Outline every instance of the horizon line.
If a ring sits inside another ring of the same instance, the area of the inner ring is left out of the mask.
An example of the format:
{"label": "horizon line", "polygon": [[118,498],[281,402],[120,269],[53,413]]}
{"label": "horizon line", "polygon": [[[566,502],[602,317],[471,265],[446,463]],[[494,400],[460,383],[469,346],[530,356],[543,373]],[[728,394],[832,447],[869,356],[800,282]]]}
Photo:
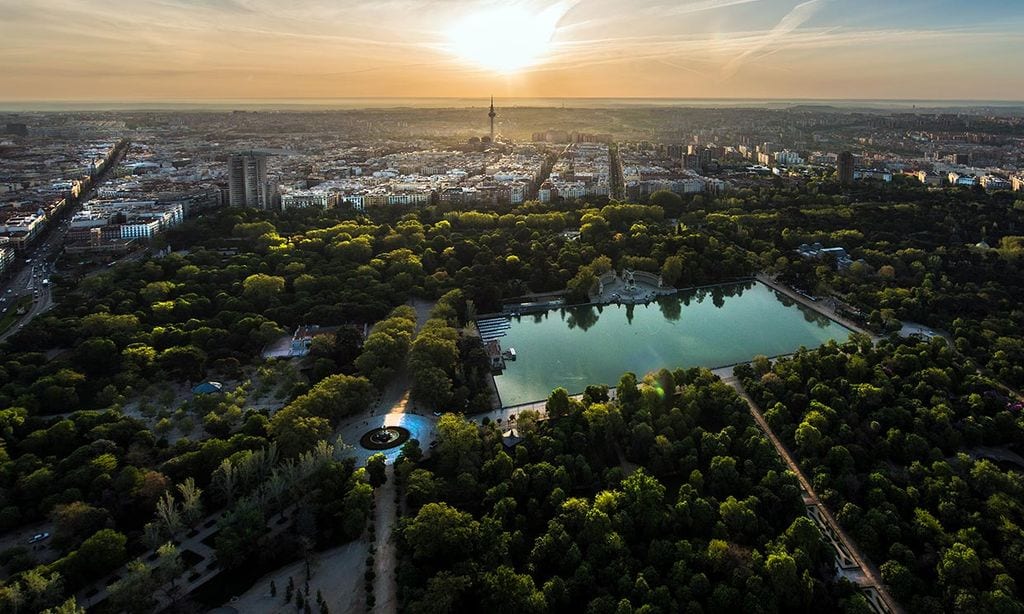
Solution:
{"label": "horizon line", "polygon": [[[270,97],[214,98],[163,97],[157,98],[45,98],[30,99],[10,98],[0,98],[0,104],[65,103],[116,103],[120,104],[174,102],[233,102],[286,101],[373,100],[459,100],[479,98],[483,100],[490,100],[491,94],[477,96],[471,95],[445,96],[403,96],[381,95],[346,96],[297,96],[278,98]],[[755,101],[828,101],[855,102],[991,102],[1024,104],[1024,99],[944,98],[890,98],[790,97],[720,96],[496,96],[495,99],[514,100],[718,100]]]}
{"label": "horizon line", "polygon": [[[245,110],[254,111],[311,111],[344,110],[348,111],[429,108],[471,109],[488,107],[489,96],[360,96],[356,97],[227,98],[66,99],[0,100],[0,113],[10,114],[23,113],[169,111],[221,112]],[[828,106],[841,110],[911,110],[974,109],[999,108],[1005,110],[1024,109],[1024,100],[880,98],[766,98],[744,97],[646,97],[642,96],[610,97],[569,96],[557,97],[524,96],[497,98],[499,108],[540,109],[574,108],[583,109],[702,107],[735,108],[777,107],[811,105]]]}

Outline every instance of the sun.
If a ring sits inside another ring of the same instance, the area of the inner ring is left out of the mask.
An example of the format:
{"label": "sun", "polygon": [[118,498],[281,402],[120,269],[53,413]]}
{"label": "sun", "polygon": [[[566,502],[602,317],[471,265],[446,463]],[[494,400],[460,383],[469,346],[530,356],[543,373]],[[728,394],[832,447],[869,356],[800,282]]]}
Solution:
{"label": "sun", "polygon": [[449,50],[462,61],[501,73],[513,73],[539,64],[547,57],[558,23],[565,11],[561,6],[556,5],[540,12],[532,12],[521,6],[504,6],[477,12],[467,16],[448,30]]}

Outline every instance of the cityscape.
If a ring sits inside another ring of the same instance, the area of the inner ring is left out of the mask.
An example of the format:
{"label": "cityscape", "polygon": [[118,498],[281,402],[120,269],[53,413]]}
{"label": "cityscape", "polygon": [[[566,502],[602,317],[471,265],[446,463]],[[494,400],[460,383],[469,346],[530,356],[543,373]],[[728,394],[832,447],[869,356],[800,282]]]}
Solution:
{"label": "cityscape", "polygon": [[598,0],[296,2],[170,0],[144,4],[35,0],[8,7],[0,29],[0,385],[0,614],[526,613],[647,614],[741,612],[888,614],[1024,612],[1024,87],[1011,59],[1024,53],[1024,8],[1011,0],[843,3],[836,0],[641,0],[627,7]]}

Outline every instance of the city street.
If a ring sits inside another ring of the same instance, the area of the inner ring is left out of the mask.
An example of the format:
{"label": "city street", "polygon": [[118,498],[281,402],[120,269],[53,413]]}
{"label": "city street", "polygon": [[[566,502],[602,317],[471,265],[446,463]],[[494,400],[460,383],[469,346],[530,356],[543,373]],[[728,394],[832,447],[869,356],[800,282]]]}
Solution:
{"label": "city street", "polygon": [[[103,184],[108,175],[104,174],[98,177],[92,189],[67,205],[60,214],[47,222],[43,229],[27,249],[17,253],[14,262],[11,266],[13,274],[0,287],[0,318],[6,316],[8,311],[21,297],[32,296],[32,301],[23,314],[7,330],[0,333],[0,343],[22,329],[33,319],[54,306],[51,278],[55,271],[56,263],[62,252],[72,216],[86,202],[95,195],[95,188]],[[123,156],[123,152],[112,161],[112,168]]]}
{"label": "city street", "polygon": [[50,232],[52,236],[37,248],[19,255],[23,267],[16,275],[2,287],[1,304],[5,315],[8,309],[12,309],[21,297],[32,296],[32,303],[26,307],[26,312],[15,321],[8,330],[0,334],[0,342],[19,331],[35,317],[48,310],[54,305],[51,285],[49,279],[54,269],[54,262],[62,245],[65,231],[59,229],[56,233]]}

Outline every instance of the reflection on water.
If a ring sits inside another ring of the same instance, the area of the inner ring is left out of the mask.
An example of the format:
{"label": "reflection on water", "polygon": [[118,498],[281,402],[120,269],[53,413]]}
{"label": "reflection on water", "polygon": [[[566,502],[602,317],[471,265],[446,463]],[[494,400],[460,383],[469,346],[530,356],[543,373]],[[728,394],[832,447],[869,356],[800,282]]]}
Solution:
{"label": "reflection on water", "polygon": [[658,304],[662,314],[666,320],[673,322],[679,321],[682,309],[682,301],[677,297],[659,297]]}
{"label": "reflection on water", "polygon": [[792,307],[797,309],[802,312],[805,320],[809,323],[815,324],[822,328],[826,328],[833,324],[832,320],[818,312],[807,307],[785,294],[776,291],[775,295],[778,301],[787,307]]}
{"label": "reflection on water", "polygon": [[576,394],[589,384],[615,384],[625,370],[642,374],[662,368],[699,366],[714,367],[748,361],[757,354],[772,356],[791,353],[801,346],[815,347],[833,339],[844,340],[850,332],[829,319],[754,281],[685,291],[647,304],[633,305],[578,306],[513,318],[506,336],[501,339],[502,348],[515,347],[518,360],[507,363],[505,372],[494,379],[504,406],[545,399],[552,389],[561,385]]}
{"label": "reflection on water", "polygon": [[584,332],[596,324],[600,316],[600,307],[586,305],[581,306],[565,308],[564,312],[568,316],[564,318],[570,330],[578,328]]}

